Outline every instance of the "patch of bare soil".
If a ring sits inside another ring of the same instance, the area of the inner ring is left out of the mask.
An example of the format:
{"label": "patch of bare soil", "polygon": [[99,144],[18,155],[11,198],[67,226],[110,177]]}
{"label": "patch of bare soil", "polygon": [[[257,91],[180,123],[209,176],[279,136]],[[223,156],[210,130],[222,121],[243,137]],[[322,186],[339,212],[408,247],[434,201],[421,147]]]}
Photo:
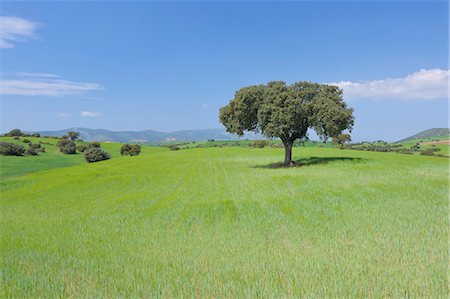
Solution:
{"label": "patch of bare soil", "polygon": [[450,145],[450,140],[442,140],[438,141],[425,142],[419,143],[422,145],[430,145],[445,144]]}

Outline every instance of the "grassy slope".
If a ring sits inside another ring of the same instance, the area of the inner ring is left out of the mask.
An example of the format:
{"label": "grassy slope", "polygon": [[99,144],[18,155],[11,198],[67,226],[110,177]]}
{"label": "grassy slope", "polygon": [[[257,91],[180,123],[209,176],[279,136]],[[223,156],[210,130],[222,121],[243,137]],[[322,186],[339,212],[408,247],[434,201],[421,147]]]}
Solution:
{"label": "grassy slope", "polygon": [[448,176],[448,160],[440,158],[317,148],[295,148],[295,155],[308,166],[288,169],[271,169],[264,166],[281,160],[283,149],[207,148],[172,151],[162,148],[145,148],[142,156],[120,158],[102,162],[55,169],[2,180],[1,221],[1,269],[3,297],[52,297],[61,296],[84,297],[143,296],[147,297],[204,296],[262,297],[299,296],[316,297],[337,296],[366,297],[405,296],[438,298],[447,296]]}
{"label": "grassy slope", "polygon": [[[27,139],[34,143],[43,142],[42,146],[46,148],[46,152],[42,153],[38,156],[25,156],[21,157],[9,156],[0,156],[0,178],[12,176],[22,175],[35,172],[52,169],[77,165],[84,164],[85,162],[81,153],[79,153],[72,155],[65,155],[60,152],[56,146],[57,139],[47,138],[21,137],[19,141],[9,137],[0,137],[0,141],[5,142],[11,142],[19,144],[23,146],[27,149],[28,145],[22,141]],[[121,144],[117,143],[102,143],[102,148],[110,153],[112,158],[120,157],[120,148]],[[85,142],[77,142],[77,145],[84,144],[88,144]]]}

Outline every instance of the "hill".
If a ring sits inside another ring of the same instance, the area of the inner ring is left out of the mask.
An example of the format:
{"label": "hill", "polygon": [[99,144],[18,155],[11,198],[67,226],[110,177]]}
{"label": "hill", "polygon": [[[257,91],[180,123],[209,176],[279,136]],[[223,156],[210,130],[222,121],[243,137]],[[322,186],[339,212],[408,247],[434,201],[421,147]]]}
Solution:
{"label": "hill", "polygon": [[240,138],[235,135],[228,133],[223,129],[208,129],[186,130],[182,130],[171,132],[162,132],[154,130],[134,131],[113,131],[102,129],[76,128],[69,128],[64,130],[52,131],[39,131],[42,136],[55,136],[59,137],[65,134],[69,131],[76,131],[80,133],[80,138],[86,141],[96,141],[103,142],[107,141],[116,142],[128,142],[155,143],[169,141],[205,141],[213,139],[218,140],[261,139],[261,135],[249,133]]}
{"label": "hill", "polygon": [[449,137],[450,133],[450,129],[448,128],[431,128],[433,129],[426,130],[409,137],[408,137],[397,142],[406,142],[419,139],[433,138],[436,137]]}

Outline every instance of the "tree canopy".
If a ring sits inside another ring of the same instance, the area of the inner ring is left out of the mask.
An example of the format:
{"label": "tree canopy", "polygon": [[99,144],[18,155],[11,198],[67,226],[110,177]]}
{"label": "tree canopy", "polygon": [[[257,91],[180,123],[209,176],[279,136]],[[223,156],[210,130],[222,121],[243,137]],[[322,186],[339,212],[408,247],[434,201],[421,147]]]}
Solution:
{"label": "tree canopy", "polygon": [[282,81],[273,81],[263,85],[256,85],[242,88],[235,93],[235,97],[225,106],[220,109],[219,119],[226,128],[228,132],[237,134],[241,136],[247,131],[259,132],[270,139],[276,137],[281,139],[285,148],[285,164],[292,165],[292,145],[296,139],[307,139],[307,132],[309,128],[314,129],[321,139],[325,141],[340,134],[347,129],[351,131],[354,122],[353,111],[343,100],[342,90],[335,86],[301,81],[289,85]]}
{"label": "tree canopy", "polygon": [[67,132],[67,136],[73,141],[74,141],[79,138],[80,134],[79,132],[72,131],[68,131],[70,132]]}

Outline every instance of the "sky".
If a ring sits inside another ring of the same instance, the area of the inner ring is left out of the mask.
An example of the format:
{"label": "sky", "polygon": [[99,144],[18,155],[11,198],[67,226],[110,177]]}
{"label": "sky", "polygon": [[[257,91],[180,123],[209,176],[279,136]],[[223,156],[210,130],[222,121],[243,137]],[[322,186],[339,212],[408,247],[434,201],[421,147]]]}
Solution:
{"label": "sky", "polygon": [[245,86],[280,80],[290,83],[301,81],[335,84],[344,89],[344,99],[355,111],[355,124],[352,134],[353,141],[376,140],[395,141],[429,128],[448,127],[448,93],[449,71],[448,36],[449,10],[447,1],[309,2],[6,2],[1,3],[0,18],[0,63],[1,133],[16,128],[29,131],[64,129],[74,127],[100,128],[118,131],[154,129],[164,131],[222,127],[218,120],[218,110],[232,99],[235,91]]}

